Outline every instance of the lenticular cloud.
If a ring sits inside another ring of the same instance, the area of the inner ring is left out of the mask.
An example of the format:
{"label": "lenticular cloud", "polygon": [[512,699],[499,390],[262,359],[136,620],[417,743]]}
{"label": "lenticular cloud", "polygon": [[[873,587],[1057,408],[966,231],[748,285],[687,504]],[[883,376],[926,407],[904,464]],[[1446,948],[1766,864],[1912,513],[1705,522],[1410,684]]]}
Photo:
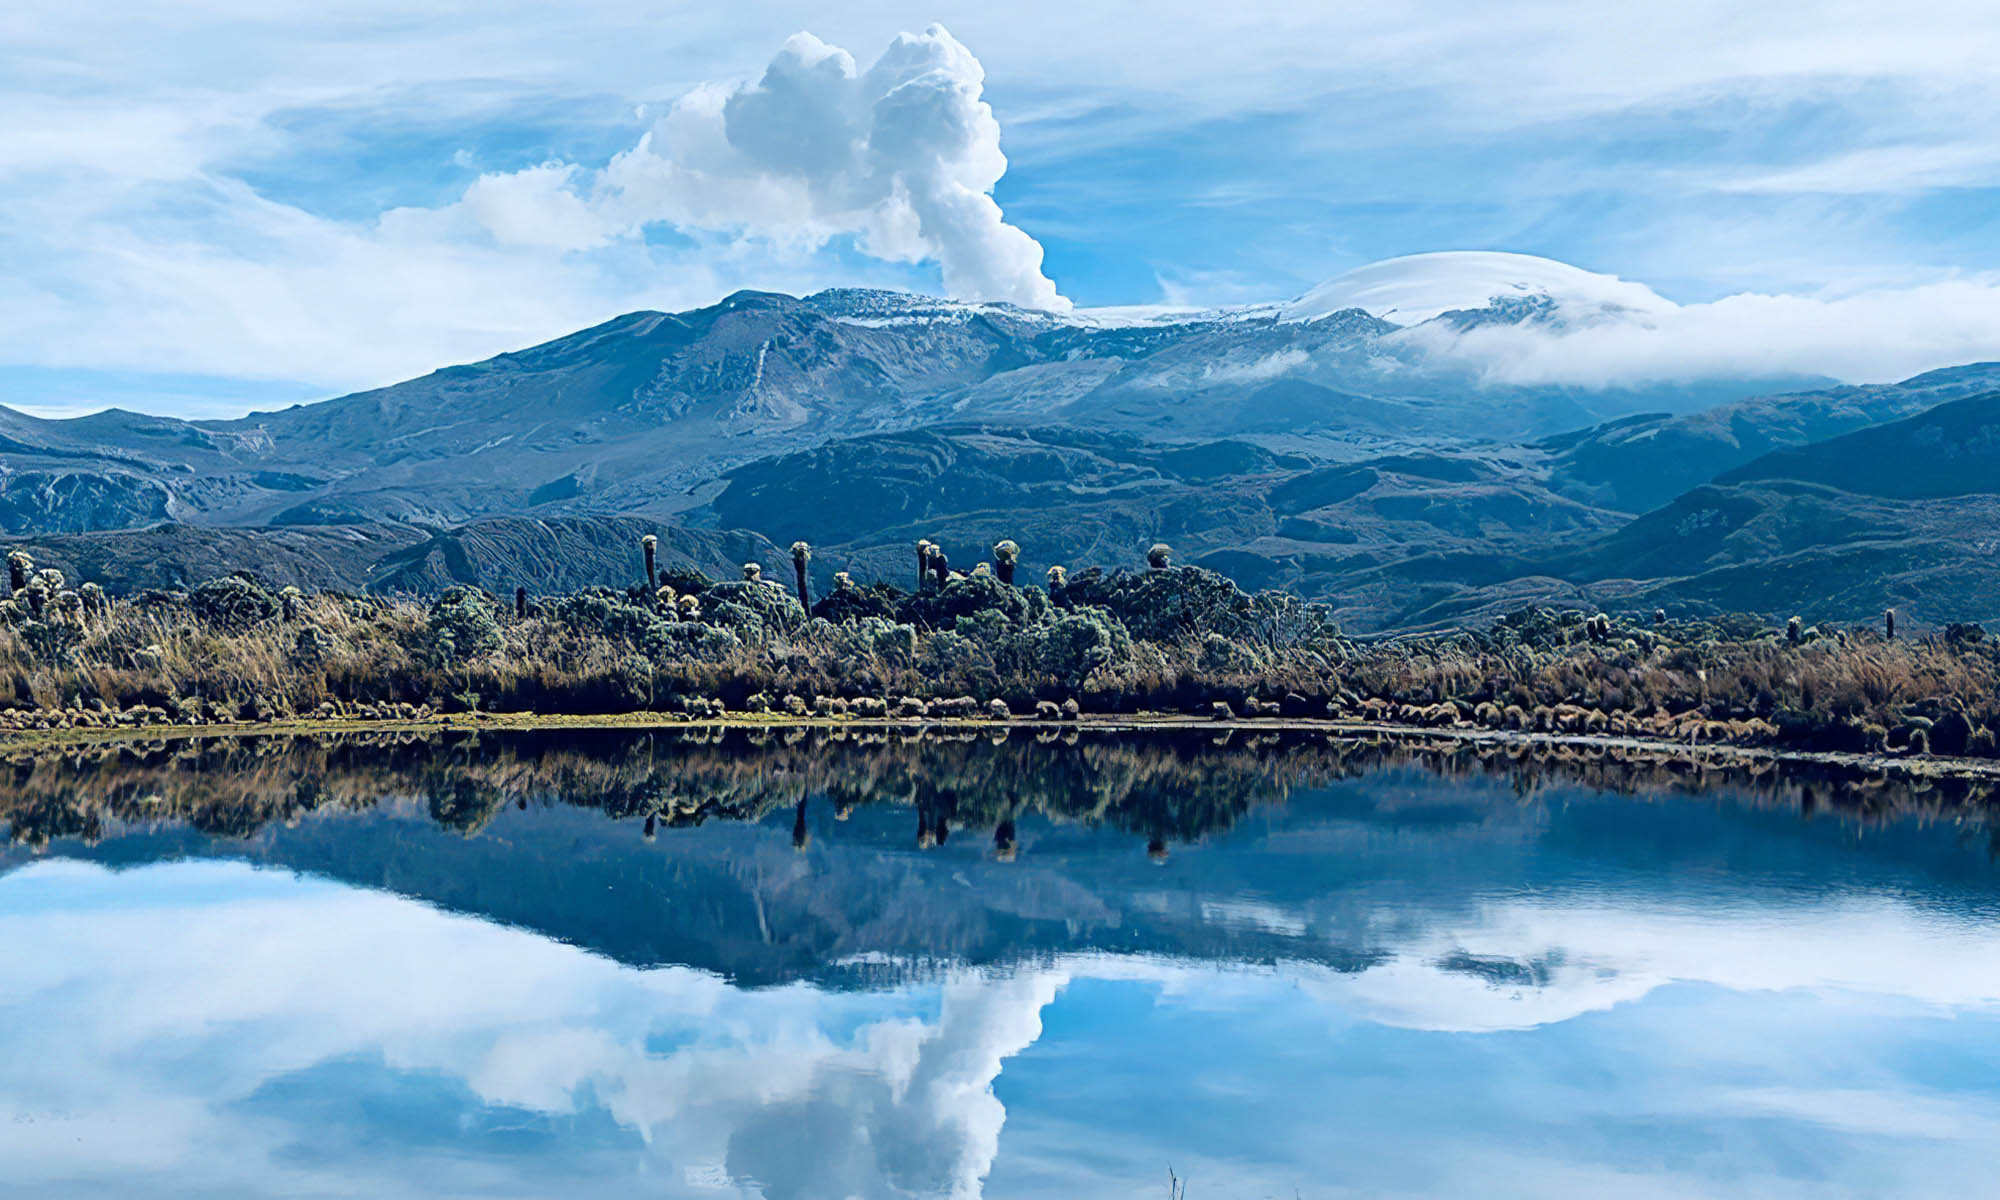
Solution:
{"label": "lenticular cloud", "polygon": [[1042,271],[1043,250],[1033,238],[1007,222],[990,193],[1006,170],[998,122],[981,96],[985,72],[975,57],[941,27],[934,25],[921,34],[903,34],[864,72],[847,52],[802,32],[788,40],[756,83],[704,86],[679,99],[634,148],[586,179],[560,163],[481,179],[467,195],[464,212],[502,242],[529,240],[581,249],[660,221],[684,229],[729,233],[812,250],[845,236],[871,257],[903,262],[936,261],[951,296],[1065,310],[1070,306]]}

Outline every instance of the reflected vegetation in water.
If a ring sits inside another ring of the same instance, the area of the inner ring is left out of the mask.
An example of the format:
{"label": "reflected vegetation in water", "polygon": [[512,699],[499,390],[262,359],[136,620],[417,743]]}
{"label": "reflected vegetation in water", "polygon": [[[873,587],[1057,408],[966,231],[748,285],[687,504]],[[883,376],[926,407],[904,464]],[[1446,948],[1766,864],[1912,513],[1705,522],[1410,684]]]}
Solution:
{"label": "reflected vegetation in water", "polygon": [[1171,1164],[1195,1195],[1918,1195],[1979,1192],[2000,1110],[2000,874],[1993,864],[1989,784],[1707,767],[1666,759],[1359,743],[1298,734],[682,731],[181,740],[0,764],[0,945],[0,1142],[15,1195],[1159,1196]]}

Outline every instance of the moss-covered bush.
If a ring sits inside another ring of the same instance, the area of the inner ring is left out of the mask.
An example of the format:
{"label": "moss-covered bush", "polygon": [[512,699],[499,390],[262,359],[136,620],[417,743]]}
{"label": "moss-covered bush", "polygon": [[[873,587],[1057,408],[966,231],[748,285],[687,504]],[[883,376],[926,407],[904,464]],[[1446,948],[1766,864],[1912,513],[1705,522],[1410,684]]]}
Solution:
{"label": "moss-covered bush", "polygon": [[243,575],[234,575],[204,582],[195,588],[189,599],[190,608],[202,620],[225,629],[245,629],[271,620],[281,612],[279,598],[253,578]]}
{"label": "moss-covered bush", "polygon": [[1064,691],[1076,691],[1094,674],[1129,658],[1132,651],[1132,639],[1126,628],[1104,609],[1083,608],[1059,612],[1030,630],[1033,661],[1036,669],[1050,677]]}
{"label": "moss-covered bush", "polygon": [[1011,626],[1024,626],[1047,617],[1051,610],[1047,595],[1037,590],[1017,588],[990,574],[950,577],[942,586],[909,598],[899,609],[898,616],[901,621],[927,630],[952,630],[963,620],[987,614]]}
{"label": "moss-covered bush", "polygon": [[502,643],[498,603],[494,598],[477,589],[462,586],[449,589],[433,602],[428,613],[428,628],[447,660],[477,658],[497,651]]}
{"label": "moss-covered bush", "polygon": [[795,598],[781,586],[758,580],[721,582],[708,588],[703,596],[703,606],[711,622],[736,629],[747,638],[760,639],[768,634],[795,634],[806,620],[806,613]]}
{"label": "moss-covered bush", "polygon": [[1252,611],[1250,597],[1224,576],[1201,568],[1164,566],[1139,573],[1105,572],[1094,568],[1068,576],[1062,590],[1069,604],[1100,607],[1121,622],[1137,638],[1156,642],[1210,633],[1229,638],[1247,633]]}

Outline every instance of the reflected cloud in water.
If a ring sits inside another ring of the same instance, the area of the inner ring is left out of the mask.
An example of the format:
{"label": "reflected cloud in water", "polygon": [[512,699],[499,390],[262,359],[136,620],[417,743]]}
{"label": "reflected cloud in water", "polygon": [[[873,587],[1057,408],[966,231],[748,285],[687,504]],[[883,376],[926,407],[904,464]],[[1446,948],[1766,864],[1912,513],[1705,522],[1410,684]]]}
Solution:
{"label": "reflected cloud in water", "polygon": [[[164,761],[34,768],[12,803],[23,842],[0,877],[0,1149],[14,1195],[1158,1196],[1170,1163],[1204,1195],[1841,1195],[1977,1193],[2000,1119],[2000,927],[1984,841],[1935,822],[1862,819],[1851,789],[1822,781],[1721,781],[1707,799],[1619,796],[1555,772],[1526,804],[1514,768],[1447,770],[1438,762],[1263,745],[1248,766],[1186,748],[1007,747],[981,744],[924,770],[887,771],[888,758],[765,759],[631,751],[592,760],[491,747],[345,767],[322,749],[241,761],[208,788]],[[1849,815],[1800,823],[1799,788]],[[1892,817],[1929,802],[1859,788]],[[1165,781],[1230,781],[1165,803]],[[994,852],[999,821],[1011,822],[1016,861]],[[303,778],[345,793],[296,801]]]}
{"label": "reflected cloud in water", "polygon": [[[692,968],[631,969],[561,944],[388,896],[236,865],[180,864],[109,876],[101,868],[42,863],[0,882],[0,934],[9,946],[0,1091],[24,1119],[0,1128],[13,1186],[72,1194],[84,1180],[130,1194],[139,1179],[172,1179],[190,1194],[332,1190],[381,1196],[451,1193],[546,1195],[554,1184],[666,1173],[668,1188],[756,1180],[763,1195],[976,1195],[995,1152],[1004,1114],[989,1087],[1004,1058],[1031,1044],[1062,975],[1046,971],[948,973],[931,983],[879,993],[819,991],[805,985],[748,991]],[[468,1147],[496,1151],[507,1172],[466,1155]]]}

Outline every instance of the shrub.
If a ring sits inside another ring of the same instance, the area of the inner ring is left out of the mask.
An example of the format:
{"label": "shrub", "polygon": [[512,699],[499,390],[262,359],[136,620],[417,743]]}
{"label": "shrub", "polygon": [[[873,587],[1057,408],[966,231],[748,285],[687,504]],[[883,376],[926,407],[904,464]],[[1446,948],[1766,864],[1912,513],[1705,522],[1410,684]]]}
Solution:
{"label": "shrub", "polygon": [[428,630],[448,662],[453,659],[472,660],[497,651],[502,643],[497,603],[484,592],[470,587],[459,586],[448,589],[432,603],[427,616]]}
{"label": "shrub", "polygon": [[743,647],[743,641],[729,629],[695,621],[672,622],[661,621],[647,631],[640,647],[648,657],[657,662],[680,660],[704,663],[721,663]]}
{"label": "shrub", "polygon": [[878,583],[859,588],[849,581],[840,584],[813,605],[812,616],[838,623],[855,621],[865,617],[893,618],[904,598],[904,593],[888,584]]}
{"label": "shrub", "polygon": [[1956,756],[1966,754],[1974,731],[1972,724],[1963,712],[1954,710],[1936,721],[1930,732],[1929,743],[1933,753]]}
{"label": "shrub", "polygon": [[1128,631],[1103,609],[1084,608],[1062,612],[1031,629],[1033,661],[1039,671],[1049,676],[1065,691],[1076,691],[1095,673],[1127,658],[1133,648]]}
{"label": "shrub", "polygon": [[672,588],[676,594],[681,596],[698,595],[713,585],[715,581],[699,569],[691,566],[670,566],[661,568],[659,575],[660,585]]}
{"label": "shrub", "polygon": [[805,610],[783,588],[759,581],[747,580],[715,584],[706,591],[703,600],[711,621],[746,632],[754,629],[787,635],[798,632],[806,620]]}
{"label": "shrub", "polygon": [[1046,616],[1051,608],[1047,597],[1040,592],[1015,588],[990,575],[950,577],[937,588],[906,599],[898,615],[903,622],[929,630],[953,630],[963,621],[986,613],[1009,626],[1024,626]]}
{"label": "shrub", "polygon": [[318,625],[306,624],[299,628],[294,640],[293,658],[302,665],[317,665],[324,659],[329,647],[329,638]]}
{"label": "shrub", "polygon": [[254,579],[240,574],[203,582],[195,588],[189,600],[191,610],[202,620],[225,629],[241,630],[269,621],[279,613],[281,606],[277,597]]}
{"label": "shrub", "polygon": [[69,662],[74,651],[83,639],[83,631],[72,623],[48,620],[30,620],[17,626],[17,632],[34,657],[40,662],[48,664],[60,664]]}
{"label": "shrub", "polygon": [[1244,635],[1251,610],[1250,600],[1230,579],[1201,568],[1161,567],[1141,573],[1105,573],[1095,568],[1069,577],[1062,591],[1070,605],[1093,605],[1105,609],[1138,639],[1160,642],[1207,634],[1232,637]]}

